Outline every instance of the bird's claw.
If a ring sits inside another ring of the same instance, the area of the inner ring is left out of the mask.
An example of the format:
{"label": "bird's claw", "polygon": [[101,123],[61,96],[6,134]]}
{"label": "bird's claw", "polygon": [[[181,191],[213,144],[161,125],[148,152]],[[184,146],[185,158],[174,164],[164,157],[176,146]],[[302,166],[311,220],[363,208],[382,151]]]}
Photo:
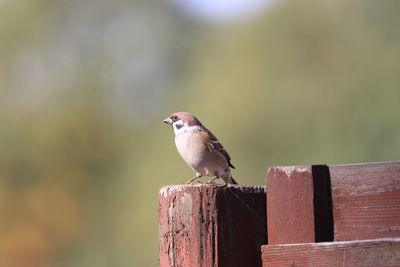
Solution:
{"label": "bird's claw", "polygon": [[185,184],[191,184],[196,180],[200,178],[201,178],[201,176],[197,176],[187,181]]}

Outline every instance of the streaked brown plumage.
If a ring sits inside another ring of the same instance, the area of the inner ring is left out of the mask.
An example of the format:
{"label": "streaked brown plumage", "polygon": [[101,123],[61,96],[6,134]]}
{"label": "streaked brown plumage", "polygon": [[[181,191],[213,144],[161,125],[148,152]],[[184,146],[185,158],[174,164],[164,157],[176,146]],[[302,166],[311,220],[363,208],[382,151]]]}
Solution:
{"label": "streaked brown plumage", "polygon": [[178,152],[189,166],[196,172],[196,176],[186,183],[190,183],[203,176],[208,176],[212,177],[211,182],[219,178],[223,179],[227,183],[237,184],[237,182],[232,178],[230,168],[235,168],[230,161],[231,159],[228,153],[214,135],[206,128],[205,128],[197,118],[191,114],[186,112],[178,112],[172,114],[162,122],[172,125],[175,135],[175,142]]}

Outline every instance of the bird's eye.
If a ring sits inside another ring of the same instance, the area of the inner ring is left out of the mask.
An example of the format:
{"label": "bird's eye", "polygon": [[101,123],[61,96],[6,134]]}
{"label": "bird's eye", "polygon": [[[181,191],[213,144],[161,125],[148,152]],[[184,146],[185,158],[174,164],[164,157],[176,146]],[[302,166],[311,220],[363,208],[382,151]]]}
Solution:
{"label": "bird's eye", "polygon": [[178,120],[177,116],[171,116],[171,120],[174,122]]}

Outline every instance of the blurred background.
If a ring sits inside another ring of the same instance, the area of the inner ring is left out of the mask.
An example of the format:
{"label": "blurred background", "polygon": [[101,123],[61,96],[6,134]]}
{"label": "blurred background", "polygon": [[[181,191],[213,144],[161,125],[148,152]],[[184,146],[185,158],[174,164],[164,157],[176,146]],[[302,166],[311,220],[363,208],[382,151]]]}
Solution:
{"label": "blurred background", "polygon": [[172,112],[187,111],[194,113],[220,139],[231,155],[236,169],[232,175],[242,184],[265,184],[266,169],[272,165],[331,164],[375,161],[398,160],[400,148],[400,2],[396,0],[334,0],[218,0],[116,0],[112,1],[98,0],[64,1],[60,0],[0,0],[0,267],[17,267],[158,266],[157,197],[160,186],[181,183],[192,177],[193,173],[180,158],[175,149],[172,130],[160,122]]}

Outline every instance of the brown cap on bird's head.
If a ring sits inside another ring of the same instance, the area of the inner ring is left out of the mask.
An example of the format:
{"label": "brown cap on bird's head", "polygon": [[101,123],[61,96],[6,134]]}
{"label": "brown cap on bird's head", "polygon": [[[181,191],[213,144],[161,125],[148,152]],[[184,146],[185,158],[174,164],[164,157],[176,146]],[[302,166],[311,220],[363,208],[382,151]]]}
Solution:
{"label": "brown cap on bird's head", "polygon": [[163,121],[164,123],[171,124],[176,121],[181,120],[186,123],[187,123],[188,126],[202,126],[201,122],[193,115],[187,112],[175,112],[177,113],[173,113],[170,115],[164,120]]}

